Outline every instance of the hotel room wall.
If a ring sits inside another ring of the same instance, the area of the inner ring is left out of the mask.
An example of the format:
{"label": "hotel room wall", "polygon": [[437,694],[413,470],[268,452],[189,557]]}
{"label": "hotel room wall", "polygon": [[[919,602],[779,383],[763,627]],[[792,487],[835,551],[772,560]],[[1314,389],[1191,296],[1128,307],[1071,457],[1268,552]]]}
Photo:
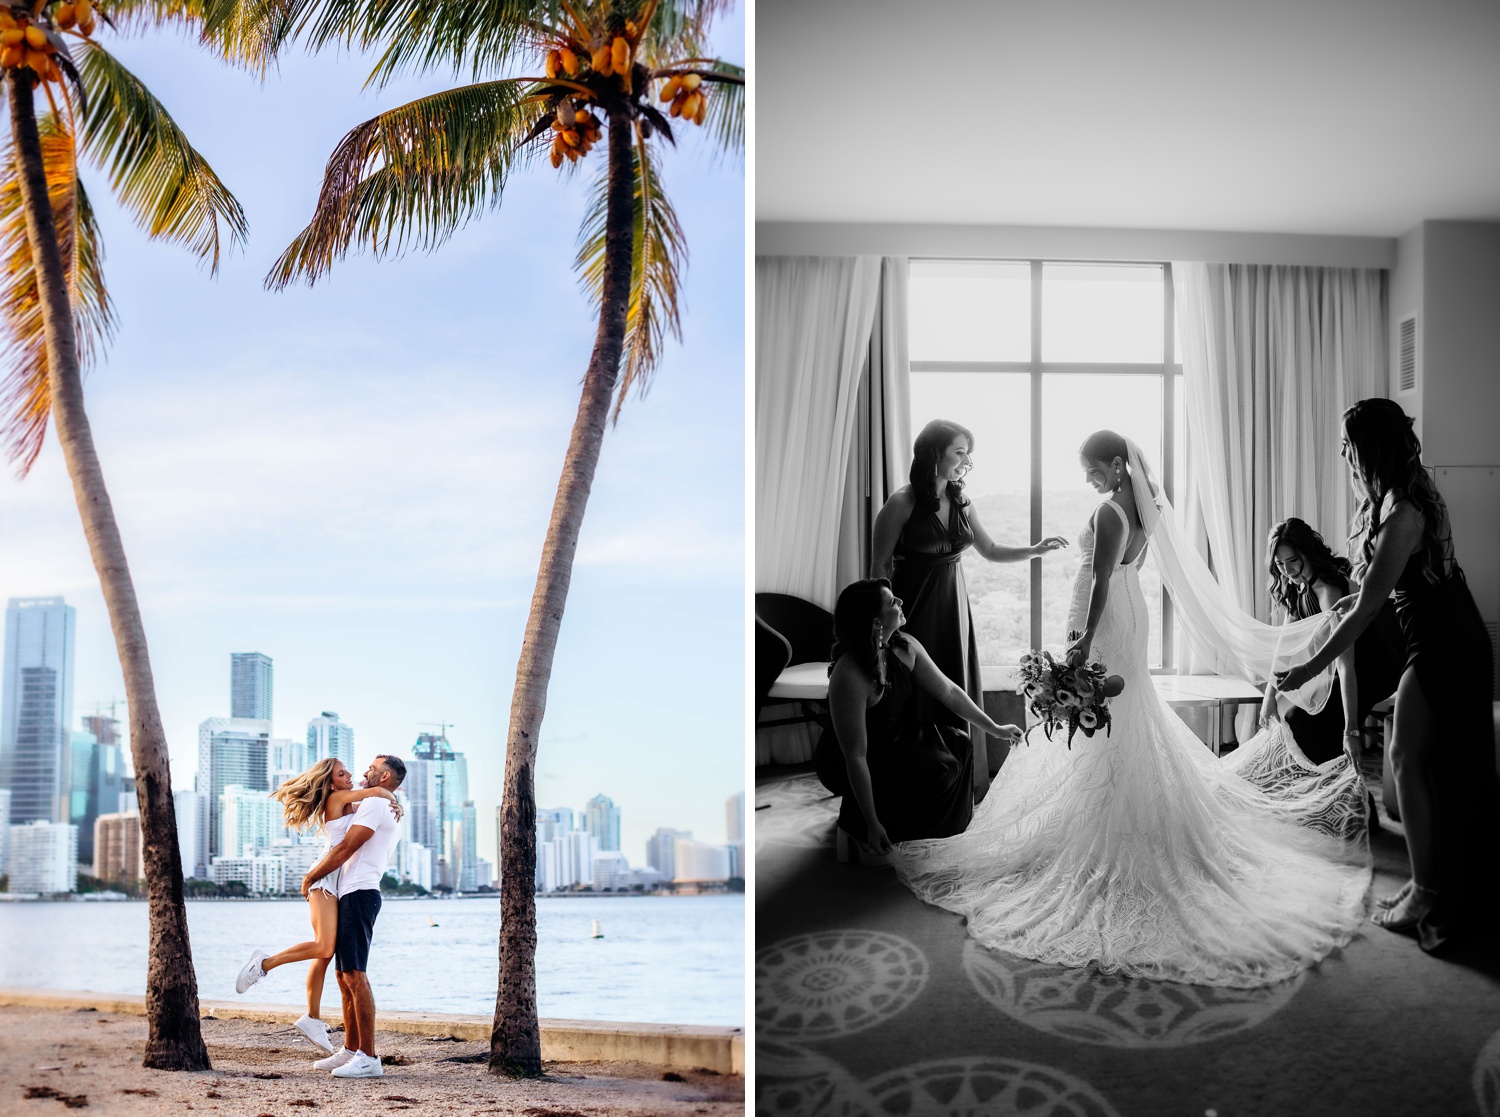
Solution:
{"label": "hotel room wall", "polygon": [[1418,313],[1419,381],[1415,393],[1391,393],[1409,411],[1418,415],[1425,460],[1436,469],[1437,481],[1453,517],[1455,550],[1485,621],[1500,626],[1500,310],[1500,223],[1429,220],[1400,237],[1391,284],[1392,376],[1396,376],[1396,333],[1401,316]]}

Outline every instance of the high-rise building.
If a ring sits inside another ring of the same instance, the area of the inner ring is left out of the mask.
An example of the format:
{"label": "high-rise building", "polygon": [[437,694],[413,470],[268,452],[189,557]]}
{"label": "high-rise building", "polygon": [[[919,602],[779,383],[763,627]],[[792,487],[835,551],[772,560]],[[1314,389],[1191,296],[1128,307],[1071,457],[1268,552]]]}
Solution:
{"label": "high-rise building", "polygon": [[307,767],[327,757],[337,757],[352,773],[354,770],[354,729],[340,721],[337,712],[323,711],[319,716],[310,720],[307,729],[305,766]]}
{"label": "high-rise building", "polygon": [[620,847],[620,811],[607,796],[600,794],[589,800],[585,808],[584,829],[595,837],[601,851],[618,851]]}
{"label": "high-rise building", "polygon": [[231,654],[231,717],[271,722],[273,702],[273,671],[271,658],[258,652]]}
{"label": "high-rise building", "polygon": [[0,788],[0,873],[4,873],[7,862],[9,843],[9,824],[5,821],[9,816],[9,809],[10,793],[8,789]]}
{"label": "high-rise building", "polygon": [[209,844],[203,860],[211,866],[213,856],[229,851],[221,845],[219,801],[226,787],[236,785],[251,791],[269,791],[268,771],[270,727],[269,721],[257,719],[209,718],[199,725],[199,755],[195,790],[204,795],[209,805]]}
{"label": "high-rise building", "polygon": [[3,687],[0,691],[0,786],[11,790],[10,824],[20,824],[37,820],[67,823],[71,811],[70,793],[75,611],[60,597],[10,599],[7,606],[3,663]]}
{"label": "high-rise building", "polygon": [[218,803],[220,848],[222,856],[233,858],[249,857],[256,852],[269,848],[274,838],[287,836],[282,820],[282,804],[270,798],[268,791],[247,789],[238,785],[229,785],[222,792]]}
{"label": "high-rise building", "polygon": [[646,860],[648,865],[659,872],[662,878],[669,881],[675,879],[676,853],[676,842],[680,839],[692,839],[692,831],[681,831],[668,828],[659,828],[647,842]]}
{"label": "high-rise building", "polygon": [[143,853],[143,837],[139,813],[132,811],[101,814],[95,819],[92,845],[96,849],[92,874],[102,880],[134,883],[144,877]]}
{"label": "high-rise building", "polygon": [[698,883],[726,881],[730,875],[730,854],[727,846],[700,842],[687,838],[680,838],[675,842],[674,861],[675,874],[669,879],[685,883]]}
{"label": "high-rise building", "polygon": [[463,804],[470,799],[467,776],[467,762],[464,754],[453,749],[445,735],[423,734],[418,736],[412,756],[406,759],[407,774],[402,786],[410,801],[410,839],[434,852],[433,888],[458,889],[461,857],[454,857],[455,824],[461,821]]}
{"label": "high-rise building", "polygon": [[490,882],[486,879],[481,879],[479,860],[477,852],[477,813],[473,801],[467,801],[462,805],[458,827],[458,841],[456,841],[458,888],[461,892],[476,892],[480,886]]}
{"label": "high-rise building", "polygon": [[745,810],[746,796],[744,790],[728,798],[726,805],[726,839],[729,844],[743,843],[745,836]]}
{"label": "high-rise building", "polygon": [[9,826],[9,847],[6,865],[10,892],[47,894],[75,892],[77,884],[77,828],[71,824],[34,820],[26,824]]}
{"label": "high-rise building", "polygon": [[306,762],[307,745],[303,741],[287,738],[269,738],[267,744],[268,764],[268,789],[275,790],[283,783],[304,771],[310,766]]}
{"label": "high-rise building", "polygon": [[[74,731],[72,735],[71,760],[72,765],[69,821],[79,828],[79,861],[92,864],[93,860],[94,820],[100,815],[120,811],[124,765],[120,747],[117,743],[102,743],[92,731]],[[85,718],[85,723],[92,721],[96,724],[105,719]]]}
{"label": "high-rise building", "polygon": [[207,802],[203,795],[193,789],[174,792],[174,802],[178,840],[184,878],[208,878],[207,852],[209,837]]}
{"label": "high-rise building", "polygon": [[[537,839],[539,843],[552,840],[575,829],[575,811],[571,808],[537,809]],[[498,826],[499,809],[497,807],[497,824]]]}

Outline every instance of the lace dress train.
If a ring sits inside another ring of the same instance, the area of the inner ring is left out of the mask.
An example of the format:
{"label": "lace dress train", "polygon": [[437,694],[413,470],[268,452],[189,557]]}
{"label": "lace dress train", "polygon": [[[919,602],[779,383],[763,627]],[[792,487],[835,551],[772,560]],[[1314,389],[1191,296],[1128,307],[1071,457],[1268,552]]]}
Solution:
{"label": "lace dress train", "polygon": [[[964,833],[948,839],[901,843],[893,859],[899,876],[920,898],[966,917],[969,934],[983,944],[1034,959],[1144,977],[1215,986],[1255,987],[1292,977],[1352,938],[1360,922],[1370,873],[1363,827],[1329,815],[1329,796],[1263,792],[1216,758],[1156,694],[1147,669],[1148,613],[1139,582],[1139,560],[1112,571],[1109,598],[1093,644],[1093,655],[1126,679],[1126,691],[1111,702],[1112,733],[1075,739],[1072,749],[1032,733],[1032,743],[1012,749],[999,777]],[[1081,566],[1075,582],[1069,628],[1082,629],[1092,577],[1093,525],[1080,534]]]}

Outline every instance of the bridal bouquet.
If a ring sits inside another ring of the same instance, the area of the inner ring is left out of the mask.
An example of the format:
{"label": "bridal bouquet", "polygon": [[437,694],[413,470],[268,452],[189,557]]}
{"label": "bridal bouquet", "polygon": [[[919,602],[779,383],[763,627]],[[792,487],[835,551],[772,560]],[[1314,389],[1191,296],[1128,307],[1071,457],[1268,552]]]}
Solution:
{"label": "bridal bouquet", "polygon": [[1117,675],[1107,675],[1105,666],[1098,662],[1071,667],[1045,650],[1023,654],[1014,673],[1030,711],[1041,724],[1050,741],[1054,731],[1066,726],[1068,731],[1067,744],[1070,749],[1073,737],[1080,729],[1090,738],[1102,726],[1107,736],[1112,722],[1107,701],[1124,690],[1124,679]]}

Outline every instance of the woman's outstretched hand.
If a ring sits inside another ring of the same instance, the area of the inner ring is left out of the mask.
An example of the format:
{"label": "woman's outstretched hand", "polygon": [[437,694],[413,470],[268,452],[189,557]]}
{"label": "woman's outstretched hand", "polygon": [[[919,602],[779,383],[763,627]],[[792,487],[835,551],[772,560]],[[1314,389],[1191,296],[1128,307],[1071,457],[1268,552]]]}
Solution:
{"label": "woman's outstretched hand", "polygon": [[1048,536],[1034,544],[1031,549],[1036,558],[1055,550],[1064,549],[1069,546],[1069,541],[1064,536]]}
{"label": "woman's outstretched hand", "polygon": [[1313,678],[1313,673],[1307,669],[1307,664],[1303,663],[1282,671],[1275,672],[1273,676],[1277,690],[1285,693],[1297,690]]}
{"label": "woman's outstretched hand", "polygon": [[889,854],[894,846],[881,823],[871,821],[867,827],[867,839],[866,844],[875,852],[882,855]]}

